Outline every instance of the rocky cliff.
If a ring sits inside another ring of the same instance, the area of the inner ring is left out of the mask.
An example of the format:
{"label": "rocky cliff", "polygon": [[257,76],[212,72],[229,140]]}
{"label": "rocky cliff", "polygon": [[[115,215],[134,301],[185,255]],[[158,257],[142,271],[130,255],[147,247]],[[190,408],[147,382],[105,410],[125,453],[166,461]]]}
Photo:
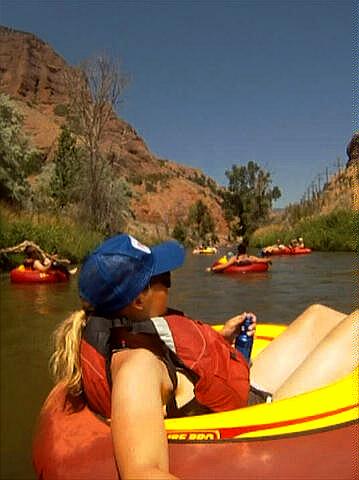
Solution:
{"label": "rocky cliff", "polygon": [[337,172],[330,180],[321,193],[321,213],[328,213],[336,208],[353,209],[357,211],[359,209],[358,194],[358,166],[357,161],[351,160],[348,164],[346,168]]}
{"label": "rocky cliff", "polygon": [[[115,115],[108,129],[104,147],[111,145],[111,150],[114,154],[114,167],[117,174],[127,178],[135,192],[132,206],[138,227],[161,236],[167,236],[177,221],[185,216],[193,203],[200,199],[207,204],[215,220],[219,237],[225,239],[228,231],[220,206],[220,199],[217,193],[218,185],[199,170],[183,166],[166,159],[161,159],[152,154],[145,142],[137,133],[134,127]],[[24,127],[34,146],[42,150],[49,159],[55,148],[60,127],[64,121],[63,108],[67,101],[63,72],[72,67],[47,44],[32,34],[18,31],[0,26],[0,92],[9,94],[23,114],[25,120]]]}

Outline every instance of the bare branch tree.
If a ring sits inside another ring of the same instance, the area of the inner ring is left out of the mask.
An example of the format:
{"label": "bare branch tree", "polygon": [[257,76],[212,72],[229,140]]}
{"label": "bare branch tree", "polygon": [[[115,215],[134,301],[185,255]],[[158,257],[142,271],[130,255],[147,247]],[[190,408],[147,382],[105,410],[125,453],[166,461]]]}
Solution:
{"label": "bare branch tree", "polygon": [[70,98],[69,109],[74,118],[77,123],[77,134],[87,148],[91,151],[96,151],[103,140],[104,134],[109,121],[113,115],[114,111],[121,101],[122,95],[129,82],[129,76],[122,72],[120,62],[113,60],[106,55],[99,55],[83,62],[78,68],[68,70],[65,74],[65,81]]}
{"label": "bare branch tree", "polygon": [[[22,242],[21,243],[11,247],[8,247],[0,249],[0,254],[17,253],[21,253],[25,251],[26,247],[31,246],[37,250],[41,256],[44,261],[47,258],[51,258],[52,254],[49,253],[41,249],[41,247],[35,243],[31,241],[26,240]],[[61,258],[57,257],[57,261],[64,264],[65,263],[70,264],[70,260],[66,258]]]}
{"label": "bare branch tree", "polygon": [[[98,55],[84,62],[77,68],[66,71],[65,76],[65,82],[69,96],[69,103],[68,108],[70,124],[87,152],[87,156],[82,179],[84,183],[82,191],[83,201],[86,205],[87,215],[92,226],[98,229],[102,225],[111,223],[111,219],[103,217],[108,214],[109,191],[106,189],[113,178],[113,174],[110,157],[104,151],[104,143],[111,119],[114,118],[116,109],[122,98],[123,92],[129,82],[129,76],[123,72],[119,61],[113,60],[106,55]],[[118,211],[113,214],[120,218]],[[127,210],[127,203],[124,210]]]}

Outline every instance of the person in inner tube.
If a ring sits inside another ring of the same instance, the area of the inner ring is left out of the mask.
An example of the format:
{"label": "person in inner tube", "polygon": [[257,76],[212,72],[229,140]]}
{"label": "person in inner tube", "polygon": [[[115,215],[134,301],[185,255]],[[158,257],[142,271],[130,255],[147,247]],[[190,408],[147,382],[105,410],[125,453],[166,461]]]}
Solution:
{"label": "person in inner tube", "polygon": [[57,270],[63,272],[67,277],[71,273],[75,273],[76,268],[71,271],[69,271],[67,267],[61,263],[57,261],[57,253],[54,254],[49,257],[41,255],[40,251],[36,247],[29,245],[24,249],[25,258],[23,262],[25,269],[29,269],[38,271],[42,273],[46,273],[50,270]]}
{"label": "person in inner tube", "polygon": [[229,266],[233,265],[240,266],[249,265],[253,263],[271,263],[271,259],[263,257],[259,257],[247,254],[247,248],[245,243],[242,243],[237,246],[237,252],[235,256],[232,252],[227,253],[227,262],[223,263],[218,263],[207,269],[207,271],[218,272],[216,273],[226,270]]}
{"label": "person in inner tube", "polygon": [[52,263],[50,259],[46,257],[44,259],[38,249],[30,245],[27,245],[24,251],[25,255],[25,259],[23,260],[23,264],[26,269],[36,270],[40,272],[46,272],[52,267]]}
{"label": "person in inner tube", "polygon": [[[168,297],[171,280],[170,272],[183,264],[185,256],[183,247],[177,241],[169,241],[150,248],[128,235],[122,234],[105,241],[84,261],[79,278],[79,289],[84,309],[74,313],[61,324],[55,333],[56,344],[51,366],[57,382],[63,382],[71,396],[84,395],[89,406],[98,414],[110,418],[115,456],[121,479],[176,479],[169,469],[168,448],[164,421],[169,403],[178,410],[194,401],[206,411],[223,411],[257,401],[276,401],[327,385],[351,372],[358,363],[358,351],[353,348],[353,339],[358,331],[359,316],[357,312],[348,315],[321,305],[312,305],[296,318],[282,334],[275,339],[254,359],[250,368],[246,360],[232,347],[246,314],[241,314],[228,320],[219,332],[206,325],[168,308]],[[143,344],[135,348],[126,337],[136,341],[152,339],[163,347],[160,354]],[[194,364],[189,367],[185,356],[190,355],[197,357],[197,363],[211,362],[212,367],[199,371]],[[170,349],[157,341],[161,330],[171,334],[174,344]],[[131,333],[156,325],[162,327],[153,335],[131,337]],[[106,377],[104,355],[109,362],[111,381]],[[252,312],[251,336],[255,333],[256,317]],[[182,360],[182,367],[173,369],[173,364]],[[105,350],[98,351],[100,343]],[[115,340],[118,332],[120,340]]]}
{"label": "person in inner tube", "polygon": [[298,245],[296,245],[300,248],[305,248],[305,246],[304,241],[302,237],[298,237],[297,242],[298,240]]}

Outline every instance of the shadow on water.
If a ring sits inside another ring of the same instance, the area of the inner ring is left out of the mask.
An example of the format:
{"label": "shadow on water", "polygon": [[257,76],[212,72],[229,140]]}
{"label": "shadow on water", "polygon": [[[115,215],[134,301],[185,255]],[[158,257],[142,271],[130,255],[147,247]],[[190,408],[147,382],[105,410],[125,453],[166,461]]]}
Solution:
{"label": "shadow on water", "polygon": [[[288,324],[307,306],[316,302],[324,303],[340,310],[350,312],[353,304],[353,253],[318,253],[297,257],[274,257],[269,272],[227,275],[223,274],[214,274],[204,271],[216,258],[212,256],[196,256],[188,252],[184,267],[174,272],[170,300],[173,307],[183,310],[194,318],[203,320],[212,324],[221,323],[226,319],[243,311],[254,311],[257,315],[259,322]],[[31,437],[39,410],[51,386],[47,368],[48,360],[51,350],[51,334],[58,323],[79,306],[76,277],[67,284],[37,285],[18,285],[10,283],[8,275],[2,275],[0,279],[1,285],[1,419],[1,478],[5,480],[16,479],[30,480],[35,478],[31,464]]]}

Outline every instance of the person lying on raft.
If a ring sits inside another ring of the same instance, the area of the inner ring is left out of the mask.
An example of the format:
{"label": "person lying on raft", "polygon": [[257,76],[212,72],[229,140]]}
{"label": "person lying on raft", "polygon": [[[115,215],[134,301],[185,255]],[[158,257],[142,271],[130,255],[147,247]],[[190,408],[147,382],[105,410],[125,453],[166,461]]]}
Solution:
{"label": "person lying on raft", "polygon": [[45,273],[50,270],[56,270],[61,271],[68,276],[77,272],[77,268],[70,270],[64,265],[57,261],[57,255],[55,254],[50,257],[42,256],[39,250],[33,246],[29,245],[25,248],[24,252],[26,256],[23,262],[23,264],[27,269],[36,270],[40,272]]}
{"label": "person lying on raft", "polygon": [[227,254],[227,262],[223,263],[218,263],[206,269],[207,271],[220,272],[228,268],[229,266],[234,265],[239,266],[244,265],[248,265],[254,263],[271,263],[271,260],[268,258],[259,257],[246,254],[246,247],[243,243],[237,246],[237,254],[235,255],[231,254],[231,252]]}
{"label": "person lying on raft", "polygon": [[277,239],[276,244],[267,246],[262,249],[262,254],[271,254],[273,251],[284,250],[289,247],[287,247],[282,243],[280,239]]}
{"label": "person lying on raft", "polygon": [[[52,371],[57,381],[66,385],[70,395],[83,395],[91,409],[100,416],[110,419],[115,458],[122,480],[133,479],[176,479],[169,471],[168,446],[163,418],[210,412],[220,412],[243,407],[258,402],[275,401],[326,385],[348,374],[358,363],[358,354],[353,344],[358,328],[358,315],[348,315],[320,305],[314,305],[305,310],[290,326],[255,358],[250,368],[245,358],[232,345],[246,314],[241,314],[228,320],[219,333],[210,326],[192,319],[180,312],[168,309],[168,295],[171,284],[171,271],[181,266],[184,262],[185,250],[177,241],[168,241],[150,248],[128,235],[122,234],[106,240],[84,261],[79,278],[79,289],[84,309],[74,313],[61,324],[55,333],[55,351],[51,360]],[[251,313],[253,321],[250,332],[254,335],[256,320],[255,315]]]}
{"label": "person lying on raft", "polygon": [[39,251],[35,247],[31,246],[27,246],[24,251],[25,255],[25,260],[24,258],[23,265],[27,268],[32,270],[36,270],[40,272],[46,272],[52,267],[52,263],[51,259],[47,257],[43,257]]}

